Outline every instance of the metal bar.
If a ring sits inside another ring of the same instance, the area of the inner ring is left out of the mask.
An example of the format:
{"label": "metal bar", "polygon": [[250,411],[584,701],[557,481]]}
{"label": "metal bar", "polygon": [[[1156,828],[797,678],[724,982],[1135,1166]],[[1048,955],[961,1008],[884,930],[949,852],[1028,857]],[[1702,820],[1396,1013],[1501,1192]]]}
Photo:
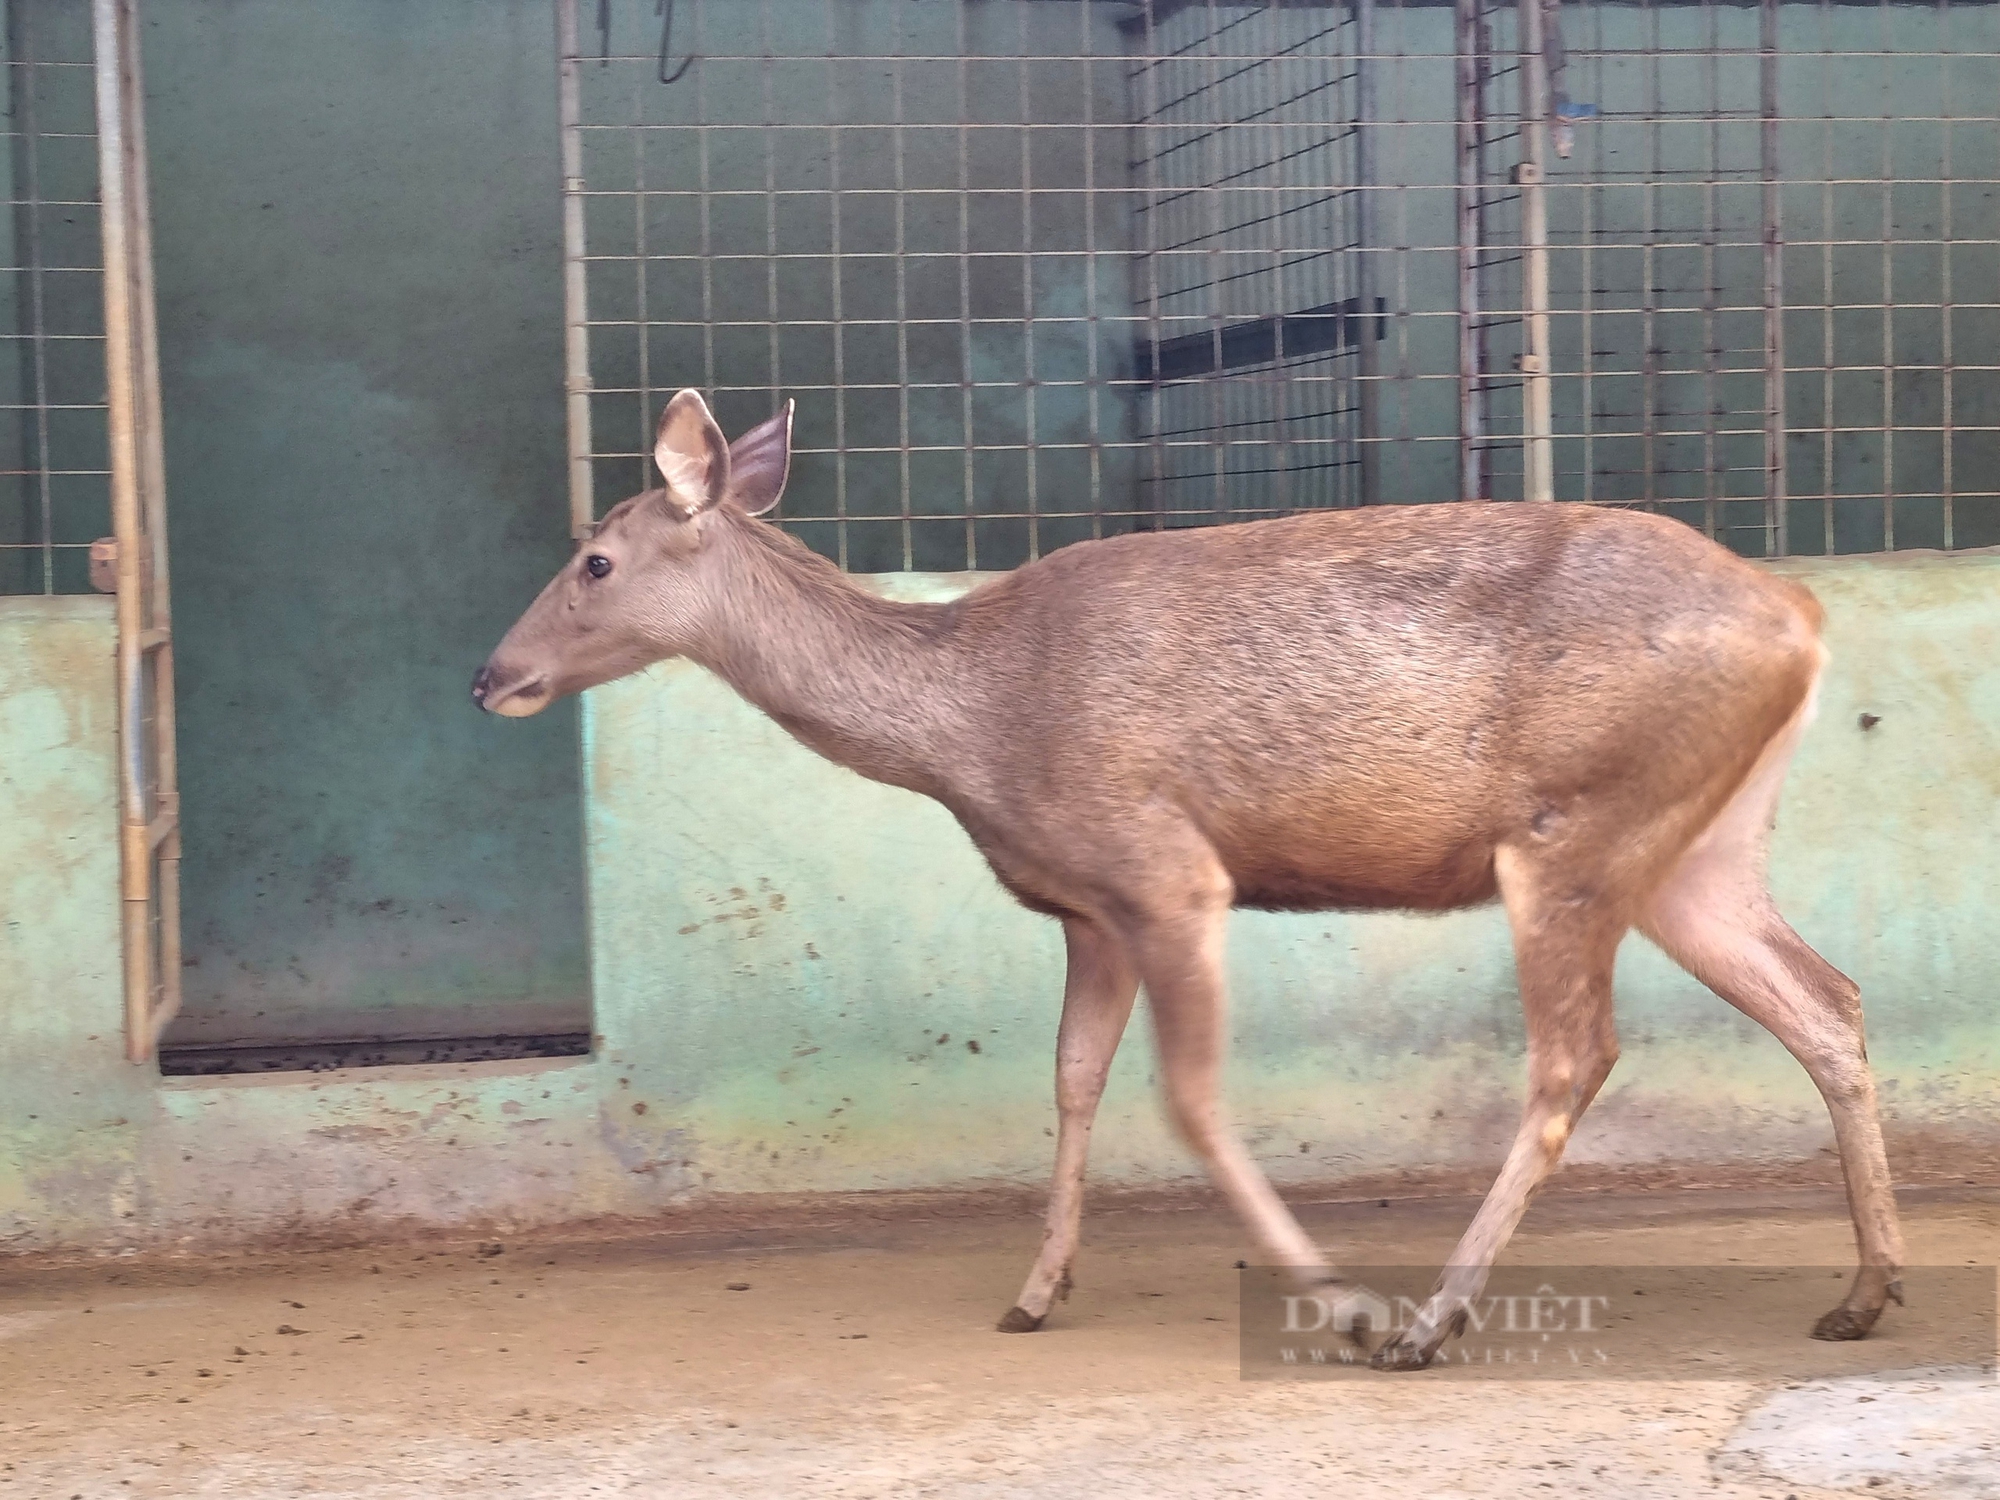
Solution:
{"label": "metal bar", "polygon": [[131,225],[132,304],[137,316],[137,416],[142,508],[150,545],[151,571],[147,583],[147,627],[141,634],[142,672],[151,672],[152,805],[162,832],[154,841],[158,972],[147,1043],[148,1054],[156,1049],[159,1036],[181,1009],[182,987],[179,879],[181,852],[177,767],[175,683],[162,413],[141,40],[137,0],[122,0],[120,72],[127,132],[127,208]]}
{"label": "metal bar", "polygon": [[966,8],[961,4],[955,7],[957,126],[955,137],[958,247],[957,282],[961,428],[964,448],[961,473],[964,512],[963,531],[966,570],[977,569],[977,468],[975,456],[975,407],[971,278],[970,179],[968,121],[970,113]]}
{"label": "metal bar", "polygon": [[1782,198],[1780,183],[1778,85],[1779,0],[1760,0],[1760,129],[1762,189],[1765,369],[1765,430],[1766,554],[1775,557],[1789,556],[1790,546],[1787,503]]}
{"label": "metal bar", "polygon": [[[1580,493],[1575,497],[1585,503],[1597,502],[1596,364],[1591,352],[1596,346],[1597,270],[1593,255],[1598,239],[1598,219],[1606,161],[1603,131],[1589,132],[1592,175],[1580,191],[1581,242],[1580,249],[1579,332],[1584,353],[1580,361],[1579,421],[1581,433]],[[1588,79],[1593,99],[1603,99],[1603,6],[1592,6],[1587,16],[1595,46],[1590,60]]]}
{"label": "metal bar", "polygon": [[1880,290],[1881,299],[1880,344],[1882,451],[1880,467],[1880,489],[1882,509],[1882,551],[1895,551],[1896,522],[1895,401],[1893,234],[1893,132],[1896,115],[1892,107],[1889,46],[1892,42],[1890,0],[1879,0],[1877,12],[1882,30],[1883,52],[1879,60],[1881,120],[1880,127]]}
{"label": "metal bar", "polygon": [[580,57],[577,18],[578,0],[557,0],[558,93],[562,196],[565,397],[567,422],[570,535],[577,540],[588,537],[595,528],[588,286],[581,120]]}
{"label": "metal bar", "polygon": [[[1719,70],[1714,51],[1718,44],[1716,0],[1700,0],[1706,56],[1703,74],[1707,105],[1707,166],[1702,187],[1700,304],[1702,308],[1702,410],[1717,411],[1717,283],[1715,232],[1717,219],[1716,178],[1721,162]],[[1716,471],[1718,460],[1714,424],[1702,424],[1703,530],[1711,539],[1719,536],[1720,508]]]}
{"label": "metal bar", "polygon": [[[1941,176],[1939,233],[1942,244],[1940,259],[1940,413],[1941,435],[1940,470],[1942,546],[1947,551],[1955,549],[1955,487],[1953,279],[1953,229],[1952,154],[1954,131],[1951,122],[1941,126]],[[1937,0],[1940,27],[1939,46],[1941,54],[1940,111],[1949,121],[1953,113],[1951,61],[1951,0]]]}
{"label": "metal bar", "polygon": [[151,931],[154,868],[144,726],[145,680],[141,649],[148,568],[136,402],[140,378],[133,293],[124,92],[121,75],[123,17],[121,0],[93,0],[93,33],[97,55],[96,102],[104,270],[103,295],[106,336],[106,378],[113,528],[117,542],[116,655],[120,717],[121,909],[127,1057],[140,1064],[151,1057],[151,1021],[155,960]]}
{"label": "metal bar", "polygon": [[[906,191],[904,68],[899,62],[890,67],[894,128],[892,143],[894,182],[894,263],[896,330],[900,558],[905,572],[915,568],[912,504],[908,266],[906,209],[908,201]],[[898,51],[903,51],[899,34]]]}
{"label": "metal bar", "polygon": [[[701,388],[713,397],[717,382],[715,342],[716,312],[714,281],[715,259],[712,219],[714,198],[711,171],[711,131],[699,130],[696,135],[699,196],[697,200],[702,344]],[[690,57],[699,57],[706,48],[706,8],[702,0],[691,0],[691,24],[694,34],[689,51]],[[696,65],[692,71],[697,121],[708,119],[708,68]],[[641,337],[649,337],[649,326],[642,310]]]}
{"label": "metal bar", "polygon": [[[635,355],[639,398],[634,416],[637,426],[634,440],[641,456],[653,450],[656,434],[653,417],[654,381],[651,366],[651,320],[649,302],[647,209],[647,144],[650,138],[643,129],[647,86],[658,74],[633,68],[629,72],[633,191],[633,254],[632,263],[636,344]],[[646,457],[640,457],[636,485],[639,490],[649,489]]]}
{"label": "metal bar", "polygon": [[[837,134],[832,137],[829,155],[830,305],[832,332],[836,545],[836,560],[843,570],[850,566],[848,511],[846,337],[843,329],[842,162],[843,146]],[[827,70],[827,120],[837,126],[841,119],[838,65],[830,61]],[[837,54],[837,27],[835,21],[835,0],[826,0],[824,12],[829,60]],[[705,233],[703,241],[704,268],[708,263],[710,248]],[[712,329],[712,308],[704,306],[704,318]],[[701,135],[704,164],[707,135]],[[704,204],[708,189],[704,167]]]}
{"label": "metal bar", "polygon": [[[1411,132],[1395,127],[1411,117],[1409,52],[1404,46],[1395,51],[1395,101],[1390,138],[1394,145],[1395,218],[1394,251],[1395,282],[1393,296],[1385,300],[1378,292],[1373,306],[1364,306],[1364,317],[1390,307],[1397,339],[1394,385],[1398,408],[1396,442],[1406,445],[1412,437],[1413,383],[1410,306],[1412,302],[1410,246],[1412,242],[1410,215],[1411,200]],[[1406,35],[1407,0],[1395,0],[1399,39]],[[1398,492],[1398,499],[1414,499],[1413,487],[1406,482]],[[1389,324],[1378,317],[1374,332],[1379,336]],[[1379,136],[1384,129],[1378,112],[1376,130]],[[1383,435],[1378,427],[1375,436],[1379,447]],[[1377,194],[1383,191],[1378,173]]]}
{"label": "metal bar", "polygon": [[1643,502],[1648,510],[1656,509],[1659,500],[1656,476],[1659,466],[1657,413],[1660,381],[1658,240],[1659,190],[1663,154],[1660,121],[1662,89],[1660,60],[1663,51],[1658,0],[1644,0],[1649,44],[1646,54],[1648,95],[1645,175],[1642,190],[1641,316],[1642,423],[1641,466]]}
{"label": "metal bar", "polygon": [[1485,94],[1493,80],[1493,37],[1491,21],[1482,9],[1484,0],[1471,0],[1475,65],[1472,104],[1474,112],[1473,159],[1474,200],[1473,213],[1476,300],[1481,306],[1474,326],[1477,396],[1480,411],[1475,498],[1494,498],[1494,469],[1498,445],[1491,439],[1492,419],[1490,392],[1494,368],[1491,340],[1492,319],[1485,313],[1488,261],[1493,222],[1485,179],[1491,111]]}
{"label": "metal bar", "polygon": [[1027,520],[1026,556],[1030,562],[1041,555],[1039,473],[1037,438],[1035,327],[1036,322],[1033,146],[1029,49],[1028,8],[1016,6],[1020,60],[1016,64],[1020,129],[1019,141],[1022,328],[1022,415],[1025,440],[1024,471]]}
{"label": "metal bar", "polygon": [[1085,382],[1091,538],[1104,536],[1104,490],[1100,352],[1101,332],[1098,286],[1100,271],[1097,231],[1098,205],[1096,170],[1097,136],[1096,101],[1098,63],[1092,27],[1094,0],[1082,0],[1079,9],[1081,32],[1079,52],[1086,59],[1083,102],[1083,228],[1085,276]]}
{"label": "metal bar", "polygon": [[[1135,113],[1141,149],[1138,157],[1143,175],[1141,186],[1146,227],[1143,256],[1136,268],[1143,281],[1148,336],[1156,347],[1164,335],[1161,289],[1162,265],[1157,249],[1161,181],[1158,66],[1148,66],[1138,71],[1144,103]],[[1151,529],[1164,530],[1167,498],[1168,448],[1165,435],[1164,390],[1156,372],[1147,395],[1150,418],[1149,446]],[[1144,53],[1152,53],[1157,35],[1157,23],[1154,13],[1155,0],[1143,0]]]}
{"label": "metal bar", "polygon": [[1357,365],[1357,396],[1358,504],[1365,505],[1381,502],[1379,431],[1379,346],[1372,262],[1378,237],[1375,200],[1377,187],[1376,0],[1351,0],[1355,27],[1354,61],[1355,75],[1355,282],[1361,326]]}
{"label": "metal bar", "polygon": [[[781,408],[784,397],[782,344],[779,291],[779,244],[777,217],[776,131],[773,127],[777,119],[774,77],[774,35],[771,0],[760,0],[760,41],[759,80],[763,128],[762,137],[766,272],[767,358],[770,378],[769,409],[774,416]],[[782,523],[787,498],[782,490],[773,517]]]}
{"label": "metal bar", "polygon": [[1525,349],[1520,357],[1523,376],[1523,499],[1538,501],[1553,500],[1553,458],[1549,350],[1548,230],[1544,175],[1546,165],[1549,103],[1543,41],[1543,0],[1516,0],[1522,73],[1520,114],[1523,154],[1516,174],[1522,190]]}
{"label": "metal bar", "polygon": [[[1224,293],[1221,282],[1223,240],[1226,232],[1221,196],[1211,190],[1203,195],[1207,209],[1203,244],[1204,272],[1209,284],[1207,299],[1208,333],[1217,350],[1218,362],[1224,329]],[[1220,521],[1228,511],[1228,434],[1225,405],[1226,383],[1219,380],[1207,383],[1211,467],[1207,517],[1212,521]],[[1217,132],[1203,139],[1195,156],[1196,181],[1205,186],[1220,179],[1225,171],[1220,154],[1229,138],[1228,132]],[[1217,87],[1223,64],[1219,52],[1220,34],[1216,14],[1217,0],[1203,0],[1207,24],[1205,72],[1211,89]]]}
{"label": "metal bar", "polygon": [[1822,125],[1821,130],[1822,183],[1821,286],[1822,295],[1821,396],[1822,443],[1820,480],[1823,555],[1834,555],[1838,549],[1835,511],[1833,506],[1835,439],[1833,418],[1835,391],[1834,371],[1835,351],[1833,226],[1834,222],[1833,172],[1832,41],[1831,0],[1820,0],[1821,82]]}
{"label": "metal bar", "polygon": [[1482,248],[1481,229],[1480,133],[1482,105],[1480,0],[1454,0],[1456,98],[1456,198],[1458,297],[1458,499],[1485,499],[1484,416],[1480,269]]}
{"label": "metal bar", "polygon": [[[1279,514],[1290,514],[1296,507],[1293,439],[1293,352],[1282,317],[1273,320],[1275,337],[1272,362],[1270,432],[1273,476],[1272,505]],[[1243,166],[1237,170],[1245,179],[1263,175],[1268,197],[1267,211],[1270,227],[1259,265],[1280,307],[1291,300],[1286,278],[1284,237],[1278,227],[1285,204],[1286,165],[1293,160],[1292,137],[1295,133],[1287,114],[1276,110],[1279,122],[1272,127],[1272,144],[1255,167]],[[1275,51],[1278,38],[1274,37],[1267,51]]]}

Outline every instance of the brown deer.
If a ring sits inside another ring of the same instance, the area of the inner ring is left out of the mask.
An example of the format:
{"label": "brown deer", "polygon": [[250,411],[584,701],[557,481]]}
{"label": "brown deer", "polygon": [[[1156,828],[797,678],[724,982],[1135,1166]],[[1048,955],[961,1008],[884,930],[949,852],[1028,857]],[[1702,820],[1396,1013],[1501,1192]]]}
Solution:
{"label": "brown deer", "polygon": [[1617,1058],[1611,990],[1615,952],[1633,927],[1780,1040],[1806,1068],[1832,1112],[1859,1249],[1859,1275],[1813,1336],[1859,1339],[1899,1289],[1903,1252],[1855,985],[1814,953],[1781,918],[1765,888],[1765,852],[1786,765],[1809,719],[1824,657],[1814,597],[1670,520],[1573,504],[1473,504],[1376,508],[1080,542],[941,605],[884,601],[759,517],[777,502],[788,472],[792,407],[728,445],[698,392],[683,389],[663,411],[654,456],[666,484],[617,505],[499,644],[471,687],[480,707],[516,717],[670,657],[703,664],[813,750],[863,775],[936,798],[957,817],[1010,893],[1063,923],[1069,962],[1055,1068],[1060,1128],[1043,1248],[1001,1330],[1034,1331],[1072,1283],[1089,1130],[1138,988],[1147,990],[1171,1118],[1270,1259],[1312,1285],[1339,1279],[1226,1124],[1217,1096],[1224,1037],[1224,936],[1231,908],[1445,911],[1500,900],[1511,924],[1528,1042],[1528,1100],[1503,1168],[1413,1326],[1373,1351],[1377,1368],[1421,1368],[1451,1334]]}

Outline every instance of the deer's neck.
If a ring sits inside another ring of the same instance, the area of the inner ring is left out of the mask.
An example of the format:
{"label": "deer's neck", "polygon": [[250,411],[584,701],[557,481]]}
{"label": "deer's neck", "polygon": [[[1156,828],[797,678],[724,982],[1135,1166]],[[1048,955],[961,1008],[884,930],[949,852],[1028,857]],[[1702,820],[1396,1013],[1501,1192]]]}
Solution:
{"label": "deer's neck", "polygon": [[973,705],[970,683],[957,664],[947,605],[893,602],[866,591],[827,562],[747,517],[731,523],[719,549],[722,572],[716,624],[690,654],[815,752],[875,780],[938,796],[963,752]]}

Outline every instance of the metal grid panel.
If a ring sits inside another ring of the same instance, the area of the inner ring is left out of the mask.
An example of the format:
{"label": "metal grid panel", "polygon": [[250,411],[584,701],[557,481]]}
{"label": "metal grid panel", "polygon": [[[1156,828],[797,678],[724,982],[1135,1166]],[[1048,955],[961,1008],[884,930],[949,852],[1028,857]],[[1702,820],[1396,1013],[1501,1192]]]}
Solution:
{"label": "metal grid panel", "polygon": [[[609,37],[579,32],[575,0],[559,5],[571,142],[567,171],[585,285],[588,368],[571,376],[574,479],[588,477],[579,522],[644,485],[652,422],[666,393],[684,383],[705,387],[725,428],[738,431],[795,394],[797,457],[782,516],[807,541],[854,569],[1007,567],[1073,539],[1131,527],[1139,518],[1139,441],[1127,383],[1140,319],[1132,295],[1126,41],[1118,25],[1134,8],[1109,0],[895,3],[891,0],[679,0],[672,39],[701,59],[675,83],[662,84],[653,6],[613,1]],[[589,440],[576,442],[578,407],[587,405]]]}
{"label": "metal grid panel", "polygon": [[801,454],[784,522],[852,569],[1006,567],[1080,536],[1345,504],[1532,494],[1661,509],[1755,556],[2000,543],[2000,365],[1987,362],[2000,330],[2000,6],[1956,0],[1907,5],[1643,0],[1590,4],[1338,0],[677,0],[670,66],[660,63],[656,7],[609,0],[578,40],[576,0],[562,0],[571,263],[573,504],[579,523],[642,485],[652,415],[672,387],[701,384],[732,431],[797,395]]}
{"label": "metal grid panel", "polygon": [[1367,187],[1361,87],[1372,3],[1347,7],[1219,6],[1203,3],[1152,7],[1127,24],[1139,55],[1129,72],[1131,117],[1140,125],[1133,173],[1141,190],[1137,299],[1149,322],[1135,355],[1141,429],[1152,449],[1145,477],[1157,522],[1167,524],[1279,514],[1303,507],[1357,504],[1369,487],[1362,473],[1371,384],[1361,377],[1382,329],[1376,298],[1364,287]]}
{"label": "metal grid panel", "polygon": [[88,592],[90,544],[111,530],[106,422],[102,290],[90,8],[48,0],[8,0],[4,36],[7,103],[4,195],[10,209],[8,240],[0,248],[0,595]]}

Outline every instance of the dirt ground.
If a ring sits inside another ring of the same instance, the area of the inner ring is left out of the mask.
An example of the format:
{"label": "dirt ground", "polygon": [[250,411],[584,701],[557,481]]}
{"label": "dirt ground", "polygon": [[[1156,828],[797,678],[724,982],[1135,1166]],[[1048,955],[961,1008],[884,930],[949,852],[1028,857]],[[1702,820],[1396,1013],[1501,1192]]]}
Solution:
{"label": "dirt ground", "polygon": [[[566,1237],[402,1246],[246,1260],[0,1270],[0,1500],[99,1500],[103,1497],[419,1497],[754,1496],[1182,1497],[1306,1495],[1768,1497],[2000,1495],[2000,1394],[1989,1378],[1965,1378],[1967,1348],[1993,1352],[1991,1314],[1967,1343],[1962,1309],[1893,1306],[1867,1351],[1809,1342],[1794,1309],[1740,1311],[1726,1329],[1701,1331],[1673,1378],[1495,1379],[1464,1369],[1245,1382],[1238,1361],[1238,1227],[1218,1210],[1121,1207],[1091,1216],[1075,1295],[1032,1337],[993,1333],[1038,1243],[1039,1224],[1015,1212],[587,1241]],[[1817,1192],[1548,1195],[1526,1221],[1508,1259],[1522,1265],[1846,1265],[1852,1239],[1838,1196]],[[1302,1205],[1306,1224],[1354,1266],[1442,1260],[1474,1206],[1463,1199]],[[2000,1191],[1961,1188],[1905,1195],[1913,1264],[1990,1266],[2000,1251]],[[1703,1342],[1729,1346],[1726,1376],[1696,1379]]]}

